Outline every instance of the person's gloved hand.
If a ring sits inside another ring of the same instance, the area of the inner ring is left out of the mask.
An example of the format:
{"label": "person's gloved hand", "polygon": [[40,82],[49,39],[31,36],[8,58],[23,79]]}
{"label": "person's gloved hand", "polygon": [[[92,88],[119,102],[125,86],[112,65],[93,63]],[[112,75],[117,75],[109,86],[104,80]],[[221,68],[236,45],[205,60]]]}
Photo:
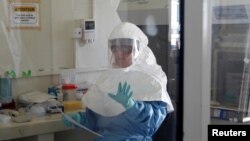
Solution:
{"label": "person's gloved hand", "polygon": [[113,99],[119,103],[126,109],[128,109],[132,107],[135,103],[133,99],[131,97],[133,93],[132,90],[130,93],[130,85],[125,82],[122,86],[121,81],[118,86],[117,94],[115,95],[111,93],[108,93],[109,96]]}
{"label": "person's gloved hand", "polygon": [[[69,116],[77,122],[79,123],[81,121],[81,117],[79,113],[69,113],[71,114],[66,114]],[[64,117],[62,117],[62,121],[64,125],[68,127],[72,127],[74,125]]]}

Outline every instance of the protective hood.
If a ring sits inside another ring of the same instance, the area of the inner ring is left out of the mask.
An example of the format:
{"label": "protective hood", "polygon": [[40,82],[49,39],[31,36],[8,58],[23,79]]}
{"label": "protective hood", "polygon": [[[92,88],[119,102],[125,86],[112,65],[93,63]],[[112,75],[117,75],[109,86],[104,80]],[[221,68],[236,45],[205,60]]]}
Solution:
{"label": "protective hood", "polygon": [[[110,69],[103,73],[97,82],[89,89],[87,93],[83,98],[83,102],[88,108],[101,115],[106,116],[115,116],[125,111],[125,108],[123,107],[108,96],[108,93],[116,94],[119,82],[127,82],[129,83],[133,92],[132,98],[137,101],[162,101],[166,103],[168,112],[172,112],[174,110],[169,96],[166,90],[167,78],[165,74],[159,65],[153,64],[155,62],[155,58],[149,59],[154,56],[152,55],[142,55],[147,58],[139,57],[138,62],[130,67],[126,68],[116,69]],[[147,47],[143,48],[149,51],[144,51],[149,53],[152,51]],[[141,65],[142,62],[147,62],[147,65]]]}
{"label": "protective hood", "polygon": [[166,103],[168,112],[172,112],[174,110],[169,96],[166,89],[167,83],[167,78],[161,67],[157,63],[154,55],[150,48],[145,45],[149,42],[147,38],[141,30],[136,26],[130,23],[123,23],[116,28],[115,28],[110,37],[110,38],[114,39],[118,38],[130,38],[134,39],[137,38],[141,42],[143,42],[140,47],[137,57],[131,66],[124,68],[117,68],[115,69],[111,68],[104,72],[97,81],[95,85],[92,86],[82,100],[87,107],[95,112],[104,116],[115,116],[125,111],[125,109],[118,103],[108,96],[108,93],[116,94],[118,87],[119,82],[126,82],[130,85],[133,92],[132,98],[137,101],[161,101]]}
{"label": "protective hood", "polygon": [[127,22],[124,22],[120,24],[114,28],[110,35],[109,40],[122,38],[135,39],[139,41],[139,42],[145,46],[149,45],[148,44],[148,39],[146,35],[135,25],[131,23]]}
{"label": "protective hood", "polygon": [[110,67],[115,67],[111,64],[115,61],[113,60],[112,60],[114,56],[112,55],[114,55],[111,51],[111,47],[114,45],[118,45],[115,43],[119,43],[121,45],[125,44],[123,45],[129,46],[129,43],[133,49],[132,50],[132,62],[134,63],[139,54],[140,50],[148,44],[148,39],[146,35],[135,25],[131,23],[127,22],[123,22],[114,28],[114,29],[111,33],[109,39],[109,57]]}

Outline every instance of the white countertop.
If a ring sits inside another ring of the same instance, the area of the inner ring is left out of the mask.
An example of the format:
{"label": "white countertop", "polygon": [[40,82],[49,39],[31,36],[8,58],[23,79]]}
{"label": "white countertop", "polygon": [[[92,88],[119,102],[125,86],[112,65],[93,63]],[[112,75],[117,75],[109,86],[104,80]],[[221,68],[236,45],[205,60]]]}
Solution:
{"label": "white countertop", "polygon": [[61,115],[59,114],[51,114],[53,115],[44,116],[46,117],[33,118],[31,122],[21,123],[16,123],[12,122],[4,124],[0,124],[0,141],[5,140],[13,139],[18,138],[32,136],[42,134],[46,134],[51,133],[68,130],[72,128],[69,128],[65,127],[61,121]]}

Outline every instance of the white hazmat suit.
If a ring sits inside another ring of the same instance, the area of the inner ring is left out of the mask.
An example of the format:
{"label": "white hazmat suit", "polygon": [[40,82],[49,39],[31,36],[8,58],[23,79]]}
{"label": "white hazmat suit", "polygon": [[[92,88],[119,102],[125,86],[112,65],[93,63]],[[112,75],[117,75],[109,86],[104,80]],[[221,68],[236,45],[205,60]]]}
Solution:
{"label": "white hazmat suit", "polygon": [[[116,27],[111,34],[109,39],[110,61],[110,68],[102,74],[95,84],[88,91],[82,100],[87,107],[85,112],[79,112],[75,119],[78,119],[78,122],[99,133],[104,136],[96,139],[96,141],[129,141],[136,140],[150,141],[152,140],[152,136],[157,130],[165,118],[167,114],[174,110],[169,96],[166,89],[167,82],[167,78],[161,67],[156,62],[154,55],[151,50],[147,45],[148,43],[148,39],[145,35],[136,25],[127,22],[123,22]],[[128,54],[132,54],[132,61],[130,65],[126,67],[119,67],[118,60],[114,55],[114,52],[122,48],[122,50]]]}

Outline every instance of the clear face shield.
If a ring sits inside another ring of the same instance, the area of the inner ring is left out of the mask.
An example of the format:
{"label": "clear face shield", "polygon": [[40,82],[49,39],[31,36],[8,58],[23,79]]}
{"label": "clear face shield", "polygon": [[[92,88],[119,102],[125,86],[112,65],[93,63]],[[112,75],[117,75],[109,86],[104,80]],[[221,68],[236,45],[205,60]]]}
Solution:
{"label": "clear face shield", "polygon": [[138,40],[134,39],[123,38],[119,38],[117,39],[113,39],[109,40],[109,56],[110,66],[113,68],[125,68],[131,66],[135,60],[139,53],[139,44]]}

